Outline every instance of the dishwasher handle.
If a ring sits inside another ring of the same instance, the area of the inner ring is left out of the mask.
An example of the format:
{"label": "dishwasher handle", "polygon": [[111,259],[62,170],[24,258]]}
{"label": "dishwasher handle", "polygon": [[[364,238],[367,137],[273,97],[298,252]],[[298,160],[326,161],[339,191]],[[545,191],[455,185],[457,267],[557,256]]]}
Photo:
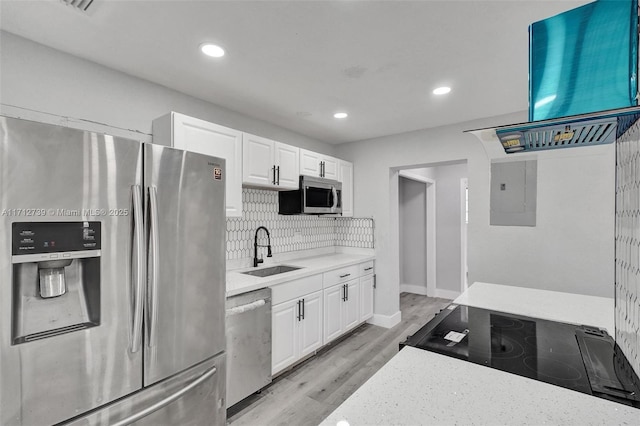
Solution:
{"label": "dishwasher handle", "polygon": [[246,304],[231,308],[226,309],[226,315],[229,316],[240,314],[246,312],[252,311],[266,305],[267,301],[266,299],[262,299]]}

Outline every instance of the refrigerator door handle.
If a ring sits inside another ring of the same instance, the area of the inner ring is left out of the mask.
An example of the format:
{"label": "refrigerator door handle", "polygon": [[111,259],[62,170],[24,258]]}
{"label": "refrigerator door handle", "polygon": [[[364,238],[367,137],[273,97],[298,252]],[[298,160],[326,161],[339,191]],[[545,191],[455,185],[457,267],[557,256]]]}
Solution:
{"label": "refrigerator door handle", "polygon": [[141,349],[142,341],[142,333],[144,293],[144,267],[143,263],[144,255],[144,249],[143,244],[144,236],[143,219],[142,188],[139,184],[131,187],[132,192],[133,210],[134,241],[132,249],[132,265],[135,265],[135,274],[132,275],[133,294],[135,295],[132,331],[131,353],[136,353]]}
{"label": "refrigerator door handle", "polygon": [[139,412],[111,425],[112,426],[127,426],[143,418],[168,405],[180,398],[190,391],[216,374],[217,370],[215,366],[204,372],[199,378],[198,378],[186,386],[175,393],[169,396]]}
{"label": "refrigerator door handle", "polygon": [[156,334],[155,322],[157,314],[157,299],[158,255],[158,215],[157,188],[154,186],[148,186],[149,202],[149,244],[148,261],[150,264],[148,270],[150,276],[148,279],[148,297],[147,346],[151,347],[155,346]]}

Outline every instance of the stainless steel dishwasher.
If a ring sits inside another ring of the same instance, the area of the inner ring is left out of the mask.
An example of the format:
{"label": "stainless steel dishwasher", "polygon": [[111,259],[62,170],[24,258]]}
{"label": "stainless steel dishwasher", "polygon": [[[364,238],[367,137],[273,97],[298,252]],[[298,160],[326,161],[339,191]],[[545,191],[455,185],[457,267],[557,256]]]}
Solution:
{"label": "stainless steel dishwasher", "polygon": [[227,353],[227,407],[230,407],[250,395],[258,391],[271,382],[271,332],[272,328],[271,309],[271,288],[266,288],[230,297],[226,301],[226,331]]}

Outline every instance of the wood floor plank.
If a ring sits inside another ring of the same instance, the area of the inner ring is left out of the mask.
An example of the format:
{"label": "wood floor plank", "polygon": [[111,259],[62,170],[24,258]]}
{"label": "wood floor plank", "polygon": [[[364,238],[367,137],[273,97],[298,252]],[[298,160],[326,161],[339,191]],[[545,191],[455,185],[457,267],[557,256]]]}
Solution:
{"label": "wood floor plank", "polygon": [[260,393],[253,395],[229,410],[228,424],[233,426],[310,425],[318,424],[354,392],[398,352],[399,343],[415,332],[430,320],[442,309],[449,304],[450,300],[407,293],[401,293],[400,298],[400,306],[402,314],[401,322],[391,329],[366,324],[353,331],[347,338],[339,340],[293,369],[276,378],[271,384]]}

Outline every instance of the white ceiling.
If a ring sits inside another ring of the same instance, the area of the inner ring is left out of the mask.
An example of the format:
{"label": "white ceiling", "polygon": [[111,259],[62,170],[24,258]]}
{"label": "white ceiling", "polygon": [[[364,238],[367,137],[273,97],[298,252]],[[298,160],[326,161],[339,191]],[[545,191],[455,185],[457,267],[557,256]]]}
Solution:
{"label": "white ceiling", "polygon": [[[570,0],[545,1],[541,0],[353,1],[237,1],[95,0],[87,13],[82,13],[56,0],[0,0],[0,29],[160,84],[228,108],[326,142],[341,143],[527,110],[528,24],[589,2]],[[197,46],[204,41],[216,42],[225,48],[228,55],[218,60],[201,56]],[[449,84],[454,90],[443,98],[430,94],[433,87]],[[332,116],[337,110],[349,112],[349,118],[339,121]]]}

